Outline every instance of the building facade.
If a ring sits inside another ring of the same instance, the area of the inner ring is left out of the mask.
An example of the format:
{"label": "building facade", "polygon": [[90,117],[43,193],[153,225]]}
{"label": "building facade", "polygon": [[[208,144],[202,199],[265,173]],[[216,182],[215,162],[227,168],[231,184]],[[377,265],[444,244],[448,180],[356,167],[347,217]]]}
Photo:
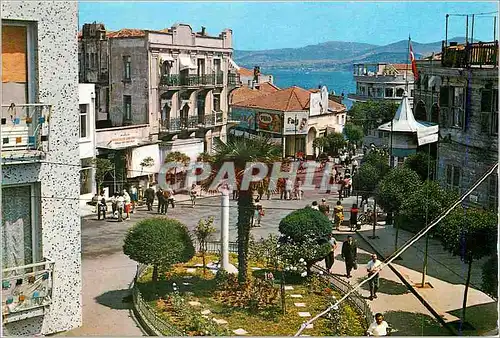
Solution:
{"label": "building facade", "polygon": [[[416,61],[420,79],[415,86],[415,117],[419,119],[439,123],[440,133],[437,158],[437,177],[442,185],[462,192],[469,188],[489,167],[498,161],[498,41],[487,43],[477,43],[462,45],[452,42],[443,45],[441,53],[429,59]],[[497,210],[498,201],[498,174],[490,176],[488,180],[472,193],[468,202]]]}
{"label": "building facade", "polygon": [[328,99],[328,92],[326,87],[314,92],[294,86],[289,88],[277,90],[265,90],[259,89],[260,95],[249,92],[245,95],[249,98],[231,104],[231,120],[239,123],[230,130],[235,135],[241,135],[249,137],[253,137],[260,134],[269,136],[273,141],[281,146],[283,150],[283,157],[294,157],[301,156],[312,158],[318,155],[313,147],[313,140],[330,131],[342,132],[346,117],[346,107]]}
{"label": "building facade", "polygon": [[348,98],[355,102],[357,101],[364,102],[371,100],[386,100],[400,102],[406,90],[410,103],[412,107],[414,91],[414,81],[413,74],[411,70],[411,65],[397,64],[378,63],[376,64],[353,64],[353,73],[356,84],[356,93],[348,94]]}
{"label": "building facade", "polygon": [[[106,32],[102,24],[88,24],[95,29],[83,29],[80,41],[80,61],[84,60],[85,67],[92,65],[99,70],[97,75],[85,68],[80,68],[81,78],[98,82],[100,78],[107,78],[96,91],[100,93],[97,102],[98,118],[106,118],[105,122],[98,121],[96,141],[100,156],[111,157],[115,162],[115,188],[120,189],[126,181],[144,182],[149,173],[158,172],[161,162],[169,152],[176,151],[186,152],[194,160],[201,152],[211,152],[215,138],[226,141],[228,116],[228,104],[230,92],[240,86],[238,67],[232,59],[232,30],[226,29],[217,36],[208,35],[204,27],[197,33],[188,25],[178,24],[160,31],[125,29],[115,32]],[[154,159],[154,165],[145,169],[140,165],[148,156]],[[98,51],[95,46],[106,46],[107,52]],[[86,33],[95,32],[92,38],[86,40]],[[102,39],[106,42],[95,42]]]}
{"label": "building facade", "polygon": [[79,150],[78,76],[77,41],[78,7],[76,2],[14,2],[3,1],[1,5],[2,31],[2,118],[1,128],[2,144],[2,215],[3,252],[2,263],[2,313],[3,335],[44,335],[72,329],[82,325],[81,230],[79,208],[80,155]]}
{"label": "building facade", "polygon": [[96,115],[95,108],[95,84],[83,84],[79,83],[79,136],[80,158],[80,163],[81,167],[80,172],[80,206],[91,200],[94,195],[98,193],[95,178],[95,172],[96,170],[93,162],[97,154],[96,145],[95,120]]}

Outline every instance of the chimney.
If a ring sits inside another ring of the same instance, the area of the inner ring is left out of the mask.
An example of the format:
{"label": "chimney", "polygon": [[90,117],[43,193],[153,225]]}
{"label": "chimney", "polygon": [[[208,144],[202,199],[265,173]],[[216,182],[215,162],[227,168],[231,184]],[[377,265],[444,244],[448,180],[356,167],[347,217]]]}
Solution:
{"label": "chimney", "polygon": [[201,29],[201,35],[204,36],[206,35],[206,27],[202,26]]}

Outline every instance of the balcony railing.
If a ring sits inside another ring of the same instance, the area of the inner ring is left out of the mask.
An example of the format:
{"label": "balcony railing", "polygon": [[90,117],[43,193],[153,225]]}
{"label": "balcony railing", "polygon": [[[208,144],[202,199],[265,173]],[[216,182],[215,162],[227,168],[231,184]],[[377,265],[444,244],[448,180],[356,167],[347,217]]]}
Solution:
{"label": "balcony railing", "polygon": [[212,86],[216,84],[221,85],[223,84],[223,79],[222,74],[214,74],[192,75],[185,75],[173,74],[167,75],[165,74],[161,76],[160,83],[161,86],[167,86],[171,87],[182,86],[194,87],[195,86]]}
{"label": "balcony railing", "polygon": [[443,67],[460,68],[465,68],[471,66],[491,66],[498,67],[498,41],[483,43],[476,43],[461,45],[454,45],[446,46],[444,40],[442,43],[442,55],[441,62]]}
{"label": "balcony railing", "polygon": [[219,112],[214,112],[214,113],[206,115],[199,115],[199,122],[201,126],[205,127],[209,127],[223,124],[223,113]]}
{"label": "balcony railing", "polygon": [[48,124],[52,108],[51,105],[37,103],[33,104],[20,104],[2,105],[1,125],[2,153],[10,151],[23,150],[49,150],[43,146],[48,144],[49,129]]}
{"label": "balcony railing", "polygon": [[52,303],[53,278],[54,262],[46,258],[43,262],[10,268],[3,269],[2,274],[2,304],[4,323],[11,322],[36,316],[43,315],[44,308]]}
{"label": "balcony railing", "polygon": [[223,112],[216,112],[212,114],[185,117],[175,118],[160,120],[160,131],[165,132],[172,132],[172,133],[190,129],[194,129],[207,127],[211,127],[223,124]]}
{"label": "balcony railing", "polygon": [[223,85],[223,72],[217,72],[216,75],[216,85]]}
{"label": "balcony railing", "polygon": [[240,78],[239,74],[232,73],[228,73],[228,85],[237,86],[241,85],[240,84]]}

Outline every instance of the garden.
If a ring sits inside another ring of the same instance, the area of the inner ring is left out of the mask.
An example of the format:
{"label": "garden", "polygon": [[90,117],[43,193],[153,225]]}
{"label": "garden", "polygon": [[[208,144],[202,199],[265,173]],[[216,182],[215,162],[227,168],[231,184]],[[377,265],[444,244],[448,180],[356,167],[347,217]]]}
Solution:
{"label": "garden", "polygon": [[[294,335],[304,322],[331,305],[342,296],[333,289],[327,276],[320,273],[313,273],[315,263],[323,259],[329,249],[328,236],[331,232],[331,223],[322,213],[310,208],[304,208],[293,212],[283,219],[279,225],[280,235],[258,240],[249,239],[246,255],[246,273],[230,274],[224,271],[218,271],[216,265],[220,258],[218,254],[206,252],[207,243],[214,232],[213,219],[202,219],[191,234],[183,224],[173,219],[157,218],[143,220],[130,229],[125,240],[124,251],[130,258],[149,266],[136,282],[142,298],[159,317],[173,326],[179,334],[190,336],[208,335],[225,336],[237,335],[280,336]],[[314,336],[362,336],[366,330],[366,320],[350,302],[343,302],[329,313],[312,323],[303,334]],[[230,264],[239,265],[238,256],[232,252],[230,256]],[[167,336],[172,332],[161,332]]]}

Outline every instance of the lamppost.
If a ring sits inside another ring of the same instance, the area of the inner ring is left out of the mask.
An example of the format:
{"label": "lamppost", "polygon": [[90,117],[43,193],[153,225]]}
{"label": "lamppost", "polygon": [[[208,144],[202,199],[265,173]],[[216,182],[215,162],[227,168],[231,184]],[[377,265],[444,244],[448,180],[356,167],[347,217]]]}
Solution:
{"label": "lamppost", "polygon": [[393,149],[393,124],[394,120],[392,118],[391,122],[390,127],[391,125],[390,136],[390,148],[389,152],[390,156],[390,162],[389,160],[390,166],[392,169],[394,166]]}
{"label": "lamppost", "polygon": [[295,114],[294,123],[294,160],[296,160],[297,148],[297,138],[296,140],[297,134],[297,122],[298,124],[297,118],[297,114]]}

